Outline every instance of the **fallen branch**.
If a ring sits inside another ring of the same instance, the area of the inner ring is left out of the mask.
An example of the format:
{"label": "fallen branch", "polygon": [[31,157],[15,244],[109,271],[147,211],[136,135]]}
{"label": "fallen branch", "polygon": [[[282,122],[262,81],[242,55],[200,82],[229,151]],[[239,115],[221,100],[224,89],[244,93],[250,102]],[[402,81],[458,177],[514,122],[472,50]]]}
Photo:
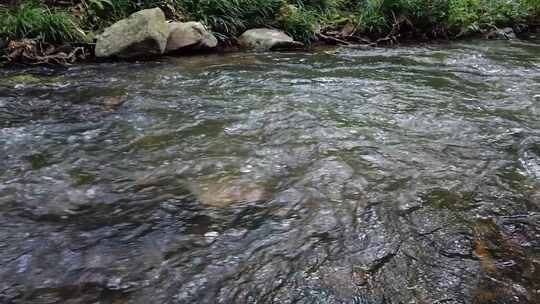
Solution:
{"label": "fallen branch", "polygon": [[368,38],[357,35],[352,35],[348,37],[350,40],[354,40],[362,43],[368,45],[377,45],[373,41]]}
{"label": "fallen branch", "polygon": [[351,43],[347,41],[334,37],[330,36],[320,33],[319,32],[318,37],[327,42],[330,42],[338,44],[346,45],[350,45]]}

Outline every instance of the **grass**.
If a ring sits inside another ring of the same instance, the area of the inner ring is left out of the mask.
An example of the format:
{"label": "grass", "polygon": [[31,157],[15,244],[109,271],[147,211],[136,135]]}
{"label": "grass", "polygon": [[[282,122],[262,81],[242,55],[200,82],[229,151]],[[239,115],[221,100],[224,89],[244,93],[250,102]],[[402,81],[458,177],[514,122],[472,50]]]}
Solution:
{"label": "grass", "polygon": [[501,27],[517,25],[521,23],[527,23],[527,19],[538,16],[540,0],[405,0],[366,0],[360,5],[357,23],[358,28],[364,33],[385,34],[391,31],[396,22],[406,23],[409,29],[433,37],[441,34],[451,37],[456,37],[476,33]]}
{"label": "grass", "polygon": [[247,29],[251,28],[271,25],[277,14],[281,5],[281,0],[178,0],[175,6],[187,19],[201,21],[223,37],[232,37],[237,36]]}
{"label": "grass", "polygon": [[495,0],[491,1],[481,0],[451,0],[449,3],[449,14],[448,23],[449,27],[455,31],[459,31],[458,35],[467,34],[473,32],[478,32],[484,29],[496,28],[515,25],[521,23],[525,23],[528,16],[532,11],[533,7],[529,5],[527,1],[513,1]]}
{"label": "grass", "polygon": [[35,39],[53,43],[75,42],[86,41],[86,34],[80,29],[74,17],[67,12],[49,8],[46,6],[34,1],[25,1],[19,6],[12,8],[4,8],[0,9],[0,37],[8,40]]}
{"label": "grass", "polygon": [[288,33],[297,40],[307,43],[316,39],[317,26],[321,17],[319,12],[307,9],[305,6],[297,6],[288,4],[282,7],[276,20],[277,27]]}
{"label": "grass", "polygon": [[473,34],[507,26],[518,26],[538,22],[540,14],[540,0],[136,0],[78,0],[76,7],[69,10],[62,10],[45,6],[41,1],[24,1],[17,7],[0,9],[0,38],[15,39],[30,38],[55,43],[85,41],[86,37],[81,28],[88,33],[94,33],[138,10],[157,6],[164,10],[168,18],[186,21],[200,21],[207,25],[221,40],[231,40],[247,29],[257,27],[270,27],[282,29],[298,40],[308,42],[316,40],[318,31],[329,29],[338,30],[346,24],[356,29],[356,33],[364,36],[379,37],[398,34],[406,34],[419,37],[437,38],[441,36],[450,38]]}

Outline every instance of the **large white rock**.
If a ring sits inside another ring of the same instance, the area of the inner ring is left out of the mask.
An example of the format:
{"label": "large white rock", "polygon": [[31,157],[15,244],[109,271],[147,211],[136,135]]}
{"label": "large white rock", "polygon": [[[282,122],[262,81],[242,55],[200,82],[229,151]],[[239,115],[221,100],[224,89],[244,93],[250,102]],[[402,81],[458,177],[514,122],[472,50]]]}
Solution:
{"label": "large white rock", "polygon": [[283,32],[278,30],[263,28],[257,29],[251,29],[245,32],[239,37],[238,42],[240,47],[244,48],[260,50],[266,51],[267,50],[278,50],[295,49],[303,47],[302,43],[295,41],[289,36]]}
{"label": "large white rock", "polygon": [[218,42],[215,36],[211,33],[199,22],[187,22],[183,23],[177,22],[173,22],[169,24],[169,35],[166,48],[166,53],[188,50],[211,49],[217,46]]}
{"label": "large white rock", "polygon": [[107,57],[114,56],[122,58],[128,58],[150,56],[161,55],[165,51],[169,34],[169,27],[165,19],[165,16],[162,10],[158,8],[139,11],[105,29],[103,33],[97,37],[97,42],[95,50],[96,57]]}

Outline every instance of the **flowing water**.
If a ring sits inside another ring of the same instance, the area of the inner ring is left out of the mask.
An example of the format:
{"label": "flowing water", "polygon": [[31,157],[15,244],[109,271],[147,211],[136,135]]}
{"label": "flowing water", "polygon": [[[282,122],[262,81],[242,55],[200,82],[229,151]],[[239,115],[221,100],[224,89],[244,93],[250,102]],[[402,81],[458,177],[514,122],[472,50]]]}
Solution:
{"label": "flowing water", "polygon": [[90,64],[61,69],[2,70],[0,74],[0,303],[363,303],[540,303],[540,43],[533,41],[474,41],[449,44],[365,50],[327,49],[296,53],[242,53],[164,59],[159,62]]}

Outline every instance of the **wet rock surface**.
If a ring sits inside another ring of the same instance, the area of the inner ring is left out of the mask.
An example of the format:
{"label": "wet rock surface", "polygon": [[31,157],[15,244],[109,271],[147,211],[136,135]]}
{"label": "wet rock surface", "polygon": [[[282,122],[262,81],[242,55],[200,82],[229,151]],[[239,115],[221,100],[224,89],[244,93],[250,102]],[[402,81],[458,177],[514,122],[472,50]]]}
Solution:
{"label": "wet rock surface", "polygon": [[141,63],[111,63],[58,69],[1,70],[0,95],[0,303],[426,303],[538,303],[540,299],[540,128],[539,111],[540,47],[532,41],[486,41],[458,44],[363,51],[347,49],[290,54],[237,54]]}

